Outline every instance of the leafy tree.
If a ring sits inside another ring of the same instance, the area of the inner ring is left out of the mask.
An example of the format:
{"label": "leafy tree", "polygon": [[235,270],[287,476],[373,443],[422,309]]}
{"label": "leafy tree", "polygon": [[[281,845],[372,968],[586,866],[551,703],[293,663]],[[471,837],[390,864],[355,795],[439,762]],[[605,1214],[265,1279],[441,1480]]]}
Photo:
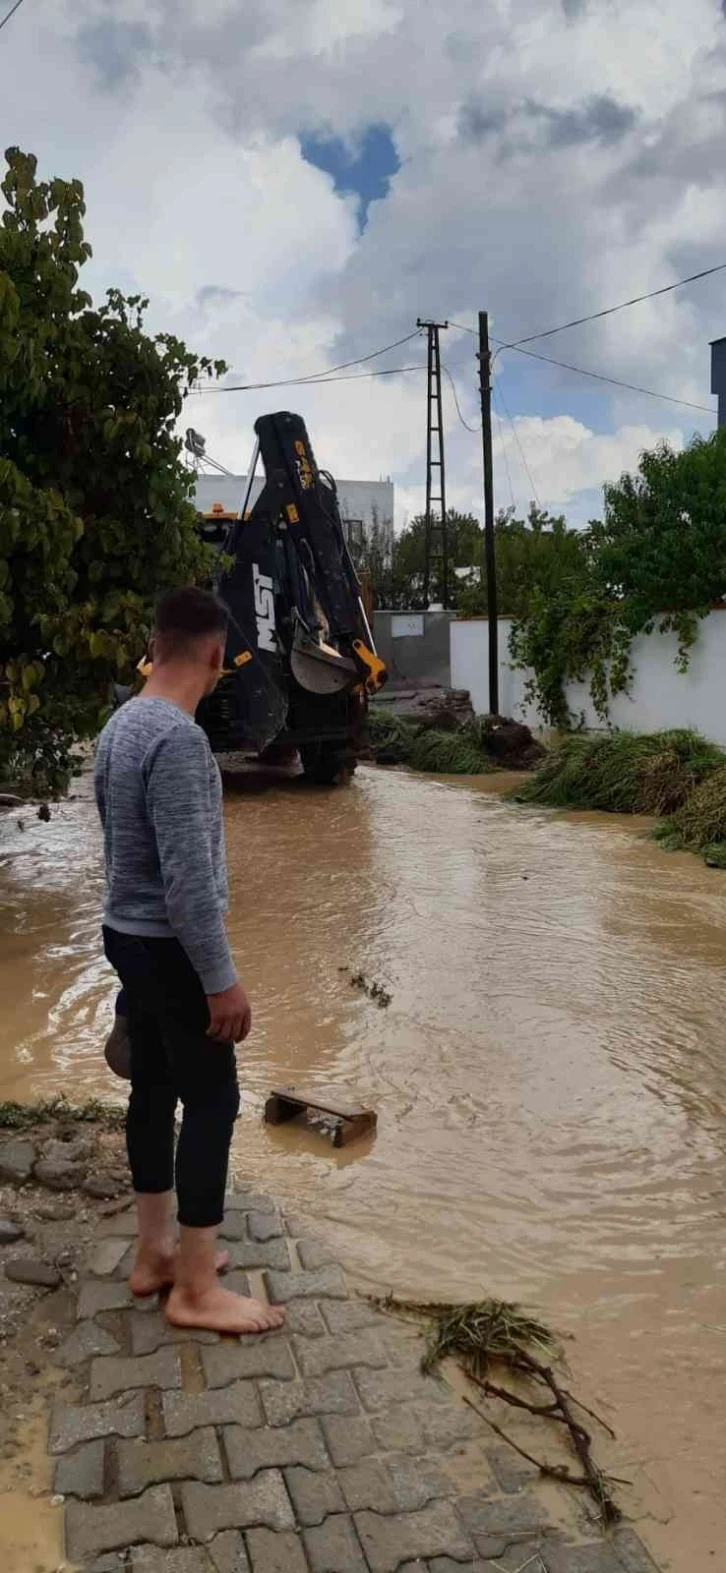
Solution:
{"label": "leafy tree", "polygon": [[[582,551],[582,534],[568,530],[564,519],[531,506],[527,520],[515,519],[513,510],[501,511],[496,521],[497,588],[500,614],[522,617],[538,585],[548,592],[577,563]],[[375,604],[401,610],[421,608],[425,559],[425,516],[417,516],[394,541],[389,557],[377,552],[375,531],[372,535],[366,565],[377,588]],[[465,617],[487,614],[487,587],[483,527],[475,516],[452,511],[447,514],[449,558],[449,606]],[[429,600],[434,603],[442,599],[440,564],[433,560]],[[456,575],[456,569],[473,569],[470,579]]]}
{"label": "leafy tree", "polygon": [[[416,610],[424,606],[422,597],[425,557],[425,517],[417,516],[396,538],[392,536],[390,521],[379,521],[374,512],[373,525],[367,533],[360,561],[371,582],[375,607],[397,610]],[[474,516],[448,512],[449,567],[477,565],[481,559],[481,527]],[[433,560],[429,595],[430,603],[441,600],[443,588],[438,567]],[[452,572],[450,586],[450,602],[454,602],[457,591],[457,583]]]}
{"label": "leafy tree", "polygon": [[707,439],[696,437],[684,451],[676,453],[664,442],[642,455],[636,475],[624,475],[617,484],[606,486],[604,522],[592,526],[600,581],[610,592],[627,601],[629,622],[636,632],[663,614],[685,612],[700,615],[726,596],[726,429],[720,429]]}
{"label": "leafy tree", "polygon": [[581,538],[581,559],[561,582],[535,597],[513,631],[511,647],[516,663],[534,669],[531,693],[545,717],[555,725],[571,722],[565,697],[565,683],[589,676],[592,697],[600,718],[607,719],[609,696],[626,689],[631,676],[630,649],[633,638],[642,632],[674,630],[678,636],[677,667],[684,671],[697,636],[698,622],[712,604],[726,600],[726,431],[720,430],[707,439],[697,438],[680,454],[664,443],[642,455],[637,472],[604,489],[604,521],[594,521]]}
{"label": "leafy tree", "polygon": [[[395,540],[393,554],[393,572],[394,590],[402,609],[420,609],[423,605],[423,589],[425,566],[426,526],[425,514],[414,518]],[[454,568],[480,565],[482,554],[482,528],[475,516],[447,509],[447,539],[449,578],[449,606],[455,606],[458,588]],[[432,557],[430,569],[429,604],[439,604],[443,598],[443,583],[440,559]]]}
{"label": "leafy tree", "polygon": [[191,354],[175,336],[144,332],[145,300],[109,290],[105,304],[96,308],[77,281],[92,251],[84,236],[84,189],[78,180],[37,181],[35,157],[10,148],[2,188],[6,204],[0,227],[0,778],[21,774],[57,790],[67,772],[72,742],[93,735],[106,713],[110,680],[129,681],[147,634],[152,601],[161,588],[204,577],[208,558],[196,531],[192,476],[184,465],[175,426],[186,391],[199,376],[219,374],[225,367]]}
{"label": "leafy tree", "polygon": [[353,555],[356,567],[367,583],[373,607],[377,609],[389,606],[392,592],[392,550],[393,532],[391,519],[381,519],[374,504],[370,526],[365,530],[362,542]]}
{"label": "leafy tree", "polygon": [[[513,509],[500,511],[495,523],[495,546],[498,608],[500,615],[518,618],[525,616],[535,594],[550,596],[579,569],[587,543],[581,532],[569,529],[563,516],[550,514],[532,504],[526,520],[516,518]],[[477,560],[483,564],[478,583],[463,587],[457,597],[457,608],[462,616],[486,615],[488,579],[483,554],[483,531]]]}

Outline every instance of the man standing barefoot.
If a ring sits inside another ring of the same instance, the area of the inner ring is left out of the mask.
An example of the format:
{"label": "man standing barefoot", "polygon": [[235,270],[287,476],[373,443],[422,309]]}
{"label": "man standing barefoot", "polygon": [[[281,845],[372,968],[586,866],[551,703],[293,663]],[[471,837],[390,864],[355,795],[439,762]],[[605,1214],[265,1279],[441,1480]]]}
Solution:
{"label": "man standing barefoot", "polygon": [[[142,695],[125,703],[103,728],[96,753],[94,790],[104,830],[107,889],[103,931],[106,954],[118,974],[125,993],[130,1049],[131,1089],[127,1120],[127,1148],[138,1208],[139,1242],[130,1287],[141,1296],[169,1286],[166,1315],[173,1324],[241,1334],[281,1328],[285,1313],[224,1289],[218,1280],[217,1231],[222,1222],[230,1143],[239,1103],[234,1044],[247,1036],[251,1023],[250,1001],[236,977],[223,922],[227,899],[221,780],[205,734],[194,719],[198,703],[216,687],[223,665],[227,617],[223,604],[206,591],[190,587],[169,592],[158,603],[152,649],[153,669]],[[174,1120],[178,1100],[184,1113],[176,1153],[176,1188],[181,1241],[177,1250],[173,1213],[175,1167]]]}

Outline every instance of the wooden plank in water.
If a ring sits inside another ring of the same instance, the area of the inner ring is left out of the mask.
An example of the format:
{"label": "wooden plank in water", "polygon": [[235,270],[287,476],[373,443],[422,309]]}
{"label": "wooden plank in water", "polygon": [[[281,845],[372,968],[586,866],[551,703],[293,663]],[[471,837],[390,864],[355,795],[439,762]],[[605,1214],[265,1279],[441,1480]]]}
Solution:
{"label": "wooden plank in water", "polygon": [[274,1089],[265,1105],[265,1122],[272,1124],[286,1123],[302,1113],[308,1113],[328,1115],[335,1121],[331,1134],[332,1144],[337,1147],[345,1145],[376,1129],[377,1123],[377,1113],[360,1105],[352,1106],[340,1103],[335,1095],[329,1096],[324,1093],[312,1095],[304,1094],[293,1088]]}

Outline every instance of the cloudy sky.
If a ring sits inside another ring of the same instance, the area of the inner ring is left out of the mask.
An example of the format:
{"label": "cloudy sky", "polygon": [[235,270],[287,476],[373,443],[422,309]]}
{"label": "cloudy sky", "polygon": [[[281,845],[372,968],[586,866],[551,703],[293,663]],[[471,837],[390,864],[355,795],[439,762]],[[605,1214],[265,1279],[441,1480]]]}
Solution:
{"label": "cloudy sky", "polygon": [[[411,333],[419,314],[473,327],[480,307],[490,310],[492,333],[504,341],[529,335],[726,261],[726,16],[722,0],[312,0],[26,0],[0,34],[0,143],[36,152],[42,175],[78,176],[85,182],[93,260],[86,270],[88,286],[98,296],[111,284],[150,295],[152,327],[179,332],[194,349],[227,359],[236,382],[268,381],[323,371]],[[600,488],[663,435],[678,445],[715,425],[711,415],[615,388],[510,351],[497,359],[495,434],[497,502],[525,507],[532,496],[579,522],[600,510]],[[264,410],[294,407],[306,417],[319,463],[345,478],[395,478],[398,522],[421,506],[424,480],[425,376],[416,372],[295,389],[209,394],[189,400],[187,421],[205,433],[210,453],[237,471],[250,457],[252,421]],[[532,350],[711,409],[709,339],[726,334],[725,274],[529,346]],[[480,510],[480,439],[460,423],[448,383],[444,394],[450,505]],[[441,339],[465,421],[475,428],[478,416],[473,336],[453,327]],[[419,366],[425,345],[416,339],[371,363],[375,367]]]}

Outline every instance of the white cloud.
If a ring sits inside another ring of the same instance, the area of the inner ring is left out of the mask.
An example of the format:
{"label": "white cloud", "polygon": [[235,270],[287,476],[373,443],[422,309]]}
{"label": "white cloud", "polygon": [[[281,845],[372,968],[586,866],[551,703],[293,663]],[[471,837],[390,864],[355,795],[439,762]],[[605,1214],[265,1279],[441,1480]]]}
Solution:
{"label": "white cloud", "polygon": [[550,419],[535,417],[516,417],[512,426],[504,429],[494,445],[496,455],[503,464],[505,454],[515,486],[519,480],[521,490],[528,484],[530,475],[540,497],[546,498],[549,506],[562,510],[579,493],[619,479],[623,472],[636,469],[642,453],[665,439],[677,452],[683,447],[683,435],[677,427],[659,429],[644,425],[625,425],[608,434],[598,434],[567,414]]}
{"label": "white cloud", "polygon": [[[44,0],[42,24],[23,6],[2,34],[0,85],[5,139],[38,152],[43,173],[78,175],[86,182],[94,289],[113,283],[151,295],[153,326],[177,332],[195,348],[230,360],[240,381],[264,381],[316,370],[402,336],[420,313],[468,321],[486,304],[497,336],[515,336],[592,311],[726,258],[726,24],[720,0],[567,0],[450,1],[438,18],[416,0],[192,0],[183,7],[159,0]],[[666,431],[675,444],[710,419],[593,385],[508,355],[501,363],[503,386],[539,497],[551,506],[591,510],[593,489],[636,463],[640,450]],[[305,414],[320,461],[341,475],[396,478],[400,519],[423,501],[424,377],[199,398],[187,414],[222,461],[239,468],[250,450],[252,421],[262,410],[291,404]],[[726,331],[726,275],[544,342],[542,352],[699,403],[709,402],[708,339]],[[386,200],[372,204],[366,231],[358,235],[355,198],[337,195],[331,179],[302,160],[297,137],[305,129],[354,138],[372,121],[391,125],[402,164]],[[480,509],[480,440],[461,429],[445,389],[450,504]],[[519,507],[530,499],[531,484],[509,425],[498,440],[497,502],[509,501],[509,474]],[[445,342],[468,421],[476,418],[474,343],[464,336]],[[414,344],[399,352],[405,364],[422,354]]]}

